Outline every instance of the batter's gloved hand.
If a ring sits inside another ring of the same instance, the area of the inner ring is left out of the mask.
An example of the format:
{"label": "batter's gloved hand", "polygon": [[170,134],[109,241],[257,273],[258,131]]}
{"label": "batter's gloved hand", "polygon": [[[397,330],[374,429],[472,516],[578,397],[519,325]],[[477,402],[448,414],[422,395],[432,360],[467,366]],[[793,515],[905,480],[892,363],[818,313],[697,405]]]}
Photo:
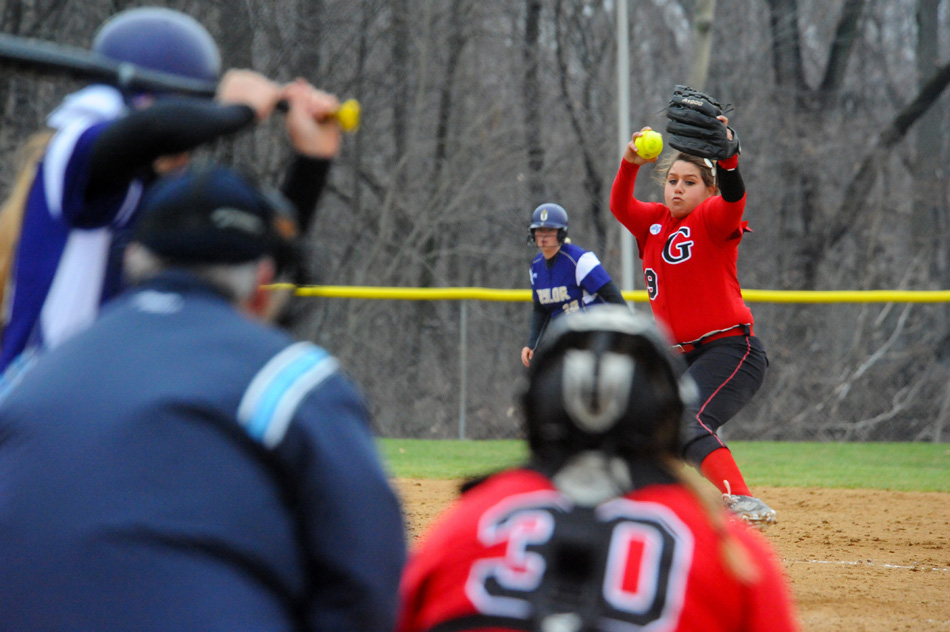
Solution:
{"label": "batter's gloved hand", "polygon": [[[704,92],[682,85],[676,85],[667,109],[668,122],[666,130],[667,142],[671,147],[694,156],[715,160],[726,160],[740,151],[738,135],[722,121],[718,117],[723,115],[721,104]],[[732,131],[733,140],[729,140],[728,131]]]}

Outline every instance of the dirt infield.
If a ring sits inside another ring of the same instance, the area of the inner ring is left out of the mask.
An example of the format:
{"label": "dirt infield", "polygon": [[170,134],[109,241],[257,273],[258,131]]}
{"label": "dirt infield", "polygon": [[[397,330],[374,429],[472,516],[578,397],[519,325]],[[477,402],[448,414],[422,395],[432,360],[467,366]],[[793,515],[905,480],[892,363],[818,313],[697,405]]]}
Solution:
{"label": "dirt infield", "polygon": [[[790,580],[804,632],[892,632],[900,630],[950,632],[950,494],[795,488],[757,488],[757,492],[778,512],[780,522],[765,533],[782,558]],[[407,515],[410,541],[414,540],[436,515],[457,496],[458,481],[401,479],[396,481]]]}

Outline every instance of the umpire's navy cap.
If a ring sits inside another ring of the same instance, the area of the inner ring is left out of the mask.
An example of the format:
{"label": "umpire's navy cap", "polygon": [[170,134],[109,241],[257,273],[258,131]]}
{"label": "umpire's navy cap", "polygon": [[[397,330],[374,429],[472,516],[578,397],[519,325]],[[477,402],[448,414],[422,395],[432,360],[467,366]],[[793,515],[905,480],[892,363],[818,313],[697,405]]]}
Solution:
{"label": "umpire's navy cap", "polygon": [[214,165],[206,165],[162,178],[149,189],[142,203],[133,238],[156,254],[170,261],[188,264],[242,263],[255,260],[273,252],[276,240],[274,229],[275,207],[273,201],[245,177],[232,169]]}

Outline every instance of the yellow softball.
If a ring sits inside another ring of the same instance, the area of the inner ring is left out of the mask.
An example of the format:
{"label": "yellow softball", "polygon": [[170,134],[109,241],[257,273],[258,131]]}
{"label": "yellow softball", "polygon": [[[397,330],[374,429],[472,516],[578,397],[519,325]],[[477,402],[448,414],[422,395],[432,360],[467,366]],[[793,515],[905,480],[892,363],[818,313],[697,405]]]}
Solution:
{"label": "yellow softball", "polygon": [[360,125],[361,109],[360,103],[355,99],[349,99],[341,103],[335,115],[343,132],[353,132],[357,131]]}
{"label": "yellow softball", "polygon": [[658,132],[650,130],[635,139],[635,144],[638,154],[643,158],[649,160],[658,156],[661,152],[663,148],[663,140],[662,135]]}

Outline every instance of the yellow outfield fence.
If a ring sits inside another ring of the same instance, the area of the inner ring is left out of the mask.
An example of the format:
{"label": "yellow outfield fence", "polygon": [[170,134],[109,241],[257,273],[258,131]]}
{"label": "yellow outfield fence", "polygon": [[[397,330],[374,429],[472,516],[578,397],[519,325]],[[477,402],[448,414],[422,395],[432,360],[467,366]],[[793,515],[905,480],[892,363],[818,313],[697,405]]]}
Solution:
{"label": "yellow outfield fence", "polygon": [[[950,426],[950,351],[944,352],[950,290],[831,290],[817,291],[745,289],[743,299],[757,305],[757,334],[765,341],[772,365],[761,391],[728,430],[732,438],[809,440],[942,440],[943,429]],[[334,336],[334,310],[347,310],[346,301],[400,301],[403,305],[380,305],[386,344],[380,345],[362,336],[334,341],[358,378],[363,375],[373,401],[379,402],[376,419],[383,436],[442,438],[511,438],[517,434],[505,390],[524,376],[519,354],[527,328],[531,290],[478,287],[401,287],[275,284],[267,287],[293,292],[300,298],[340,299],[322,303],[330,318],[320,335]],[[444,303],[429,315],[417,336],[391,334],[400,314],[412,311],[411,301]],[[649,303],[645,289],[622,292],[630,305]],[[387,371],[388,379],[377,379],[380,370]],[[372,363],[362,364],[367,355],[375,357]],[[452,408],[457,403],[457,422]]]}
{"label": "yellow outfield fence", "polygon": [[[298,296],[390,300],[473,300],[503,302],[528,302],[532,300],[531,291],[527,289],[500,289],[477,287],[416,288],[406,287],[338,286],[327,285],[298,287],[291,284],[275,284],[267,287],[274,289],[293,289]],[[749,302],[776,303],[937,303],[950,302],[950,290],[918,291],[890,290],[838,290],[818,291],[745,289],[742,297]],[[622,291],[625,300],[635,302],[648,302],[646,290]]]}

